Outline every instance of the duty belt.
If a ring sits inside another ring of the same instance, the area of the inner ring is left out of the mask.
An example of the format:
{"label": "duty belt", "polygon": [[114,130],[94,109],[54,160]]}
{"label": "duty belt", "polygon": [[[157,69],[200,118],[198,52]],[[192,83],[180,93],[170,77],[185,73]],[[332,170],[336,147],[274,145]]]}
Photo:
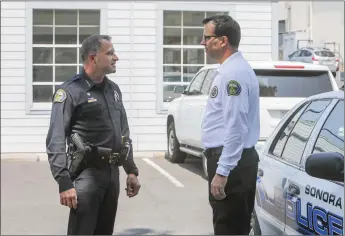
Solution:
{"label": "duty belt", "polygon": [[117,164],[118,160],[119,162],[120,154],[118,153],[114,153],[116,152],[112,153],[109,155],[103,155],[100,157],[102,161],[108,162],[110,165]]}

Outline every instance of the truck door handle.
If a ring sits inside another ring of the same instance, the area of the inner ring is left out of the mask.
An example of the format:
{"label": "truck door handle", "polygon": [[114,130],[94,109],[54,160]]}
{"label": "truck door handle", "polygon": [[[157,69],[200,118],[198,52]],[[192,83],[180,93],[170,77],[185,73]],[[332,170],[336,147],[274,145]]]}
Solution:
{"label": "truck door handle", "polygon": [[299,195],[300,193],[300,189],[297,185],[293,184],[290,184],[288,188],[288,193],[290,193],[292,195]]}
{"label": "truck door handle", "polygon": [[261,177],[264,175],[264,171],[260,168],[258,170],[258,176]]}

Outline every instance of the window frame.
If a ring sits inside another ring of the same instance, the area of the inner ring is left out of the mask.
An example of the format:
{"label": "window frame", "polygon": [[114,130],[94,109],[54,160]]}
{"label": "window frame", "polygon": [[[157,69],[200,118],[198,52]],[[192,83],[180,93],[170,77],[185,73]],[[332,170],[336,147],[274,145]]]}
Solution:
{"label": "window frame", "polygon": [[[211,77],[209,77],[207,76],[211,73],[217,73],[217,69],[215,68],[208,68],[205,77],[200,90],[201,94],[204,95],[209,96],[210,91],[215,77],[215,74],[212,74]],[[207,94],[202,93],[203,88],[206,80],[208,78],[210,78],[211,82],[209,85],[208,89],[206,93]]]}
{"label": "window frame", "polygon": [[[236,3],[211,3],[207,4],[207,7],[201,4],[190,3],[174,2],[157,2],[156,5],[156,62],[156,112],[158,114],[167,114],[170,102],[163,102],[163,84],[164,86],[163,77],[164,74],[163,69],[163,44],[164,37],[163,30],[164,25],[163,22],[164,17],[163,12],[166,11],[208,11],[227,12],[232,18],[236,19]],[[183,47],[186,48],[203,48],[201,45],[197,46],[197,45]],[[200,25],[202,24],[200,21]],[[182,85],[182,81],[180,84]]]}
{"label": "window frame", "polygon": [[[197,96],[203,95],[201,94],[201,89],[206,77],[207,73],[208,73],[208,69],[203,69],[196,73],[196,74],[191,81],[186,89],[187,93],[186,96],[192,97]],[[205,74],[202,77],[202,79],[199,90],[196,92],[200,92],[199,94],[194,94],[189,92],[191,92],[190,90],[195,81],[203,72]]]}
{"label": "window frame", "polygon": [[100,34],[107,34],[108,30],[108,4],[105,2],[70,2],[67,4],[61,4],[61,2],[32,2],[30,1],[26,3],[26,17],[25,15],[26,23],[26,60],[25,58],[26,64],[25,68],[26,76],[26,87],[25,85],[26,93],[26,114],[31,114],[50,115],[52,103],[43,103],[41,104],[33,102],[33,78],[32,74],[33,68],[33,62],[32,58],[33,52],[33,26],[32,22],[33,18],[33,10],[39,9],[56,10],[100,10]]}

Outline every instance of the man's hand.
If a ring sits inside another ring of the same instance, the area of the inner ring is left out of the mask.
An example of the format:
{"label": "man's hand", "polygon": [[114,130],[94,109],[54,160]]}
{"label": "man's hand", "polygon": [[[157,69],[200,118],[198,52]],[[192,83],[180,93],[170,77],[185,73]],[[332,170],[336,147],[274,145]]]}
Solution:
{"label": "man's hand", "polygon": [[211,183],[211,192],[215,199],[217,200],[221,200],[225,198],[226,197],[225,190],[224,191],[227,181],[228,177],[227,176],[223,176],[216,174],[213,179]]}
{"label": "man's hand", "polygon": [[76,209],[77,207],[77,196],[75,188],[71,188],[73,189],[70,189],[60,193],[60,201],[61,205],[64,205],[69,207],[70,208],[74,207],[72,208]]}
{"label": "man's hand", "polygon": [[138,180],[136,175],[132,174],[129,174],[127,178],[127,189],[126,187],[127,192],[127,196],[131,198],[137,195],[141,186]]}

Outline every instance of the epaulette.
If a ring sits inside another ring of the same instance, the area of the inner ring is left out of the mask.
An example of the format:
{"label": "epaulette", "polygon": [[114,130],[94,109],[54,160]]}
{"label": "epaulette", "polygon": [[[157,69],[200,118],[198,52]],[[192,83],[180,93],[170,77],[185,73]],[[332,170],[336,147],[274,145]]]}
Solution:
{"label": "epaulette", "polygon": [[60,88],[67,88],[67,86],[76,81],[80,79],[81,78],[80,74],[77,74],[75,75],[71,78],[68,80],[67,80],[59,86],[57,87]]}
{"label": "epaulette", "polygon": [[81,78],[80,74],[76,74],[76,75],[72,77],[71,81],[73,81],[77,80]]}

